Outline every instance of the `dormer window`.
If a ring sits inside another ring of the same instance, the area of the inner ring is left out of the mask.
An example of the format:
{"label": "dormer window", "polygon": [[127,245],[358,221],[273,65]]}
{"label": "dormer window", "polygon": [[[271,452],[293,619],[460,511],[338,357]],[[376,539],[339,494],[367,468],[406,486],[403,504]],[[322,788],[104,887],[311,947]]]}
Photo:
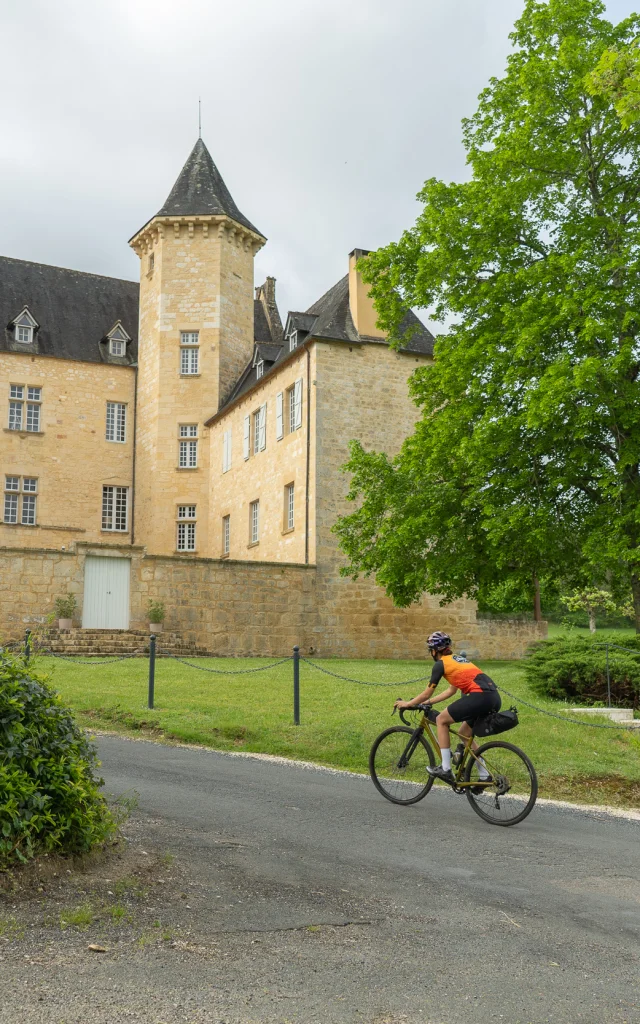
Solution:
{"label": "dormer window", "polygon": [[256,364],[256,379],[262,378],[264,371],[264,360],[260,359]]}
{"label": "dormer window", "polygon": [[288,336],[289,344],[289,350],[290,352],[294,350],[298,347],[299,340],[298,335],[298,331],[294,329],[290,331]]}
{"label": "dormer window", "polygon": [[131,340],[119,321],[118,321],[107,335],[109,347],[109,355],[119,357],[126,357],[126,348],[127,342]]}
{"label": "dormer window", "polygon": [[32,343],[34,339],[34,330],[38,325],[26,306],[20,315],[13,321],[14,337],[16,342],[27,345]]}

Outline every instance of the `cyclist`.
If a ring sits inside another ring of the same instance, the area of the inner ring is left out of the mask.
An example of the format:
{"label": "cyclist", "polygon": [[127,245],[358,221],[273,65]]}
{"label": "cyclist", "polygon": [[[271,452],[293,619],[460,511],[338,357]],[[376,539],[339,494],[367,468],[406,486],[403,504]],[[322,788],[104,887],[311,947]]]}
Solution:
{"label": "cyclist", "polygon": [[[428,636],[427,645],[434,662],[430,683],[425,691],[409,701],[397,700],[394,706],[399,709],[409,709],[420,704],[429,706],[450,698],[460,691],[462,696],[438,714],[436,719],[438,742],[441,749],[442,765],[426,769],[435,778],[451,784],[455,781],[451,768],[451,756],[449,727],[452,722],[461,723],[458,735],[466,740],[472,733],[473,726],[477,719],[501,708],[501,699],[494,681],[478,667],[461,655],[453,655],[451,637],[443,632],[437,631]],[[482,759],[478,759],[478,774],[481,781],[491,776]],[[442,678],[450,685],[434,699],[432,694]],[[476,752],[479,746],[474,742],[471,748]]]}

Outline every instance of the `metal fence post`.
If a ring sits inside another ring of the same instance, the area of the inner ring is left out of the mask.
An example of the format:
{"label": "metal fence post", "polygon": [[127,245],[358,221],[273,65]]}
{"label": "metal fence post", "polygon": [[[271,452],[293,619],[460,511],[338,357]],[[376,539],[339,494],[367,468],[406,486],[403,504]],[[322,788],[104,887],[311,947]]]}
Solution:
{"label": "metal fence post", "polygon": [[294,725],[300,725],[300,690],[299,683],[300,649],[297,645],[293,647],[293,691],[294,713]]}
{"label": "metal fence post", "polygon": [[31,629],[26,629],[24,641],[24,654],[25,660],[28,665],[29,662],[30,655],[31,649]]}
{"label": "metal fence post", "polygon": [[609,645],[607,642],[606,647],[606,667],[607,683],[608,703],[608,707],[611,708],[611,688],[610,677],[609,654]]}
{"label": "metal fence post", "polygon": [[149,669],[148,692],[148,708],[153,710],[154,706],[155,665],[156,653],[156,637],[153,633],[150,637],[149,658]]}

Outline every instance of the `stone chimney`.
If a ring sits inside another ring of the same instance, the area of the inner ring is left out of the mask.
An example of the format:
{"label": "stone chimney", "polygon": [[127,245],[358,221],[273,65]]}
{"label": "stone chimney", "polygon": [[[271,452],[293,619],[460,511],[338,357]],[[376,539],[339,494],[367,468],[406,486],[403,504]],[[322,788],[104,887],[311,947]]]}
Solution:
{"label": "stone chimney", "polygon": [[376,325],[377,315],[373,301],[370,297],[368,287],[363,281],[361,276],[356,269],[357,261],[367,255],[369,251],[356,248],[349,255],[349,300],[351,316],[355,327],[359,335],[371,337],[386,338],[387,334]]}
{"label": "stone chimney", "polygon": [[276,300],[276,279],[268,276],[263,284],[255,287],[255,296],[256,300],[261,302],[269,325],[271,336],[275,344],[281,344],[283,336],[283,328]]}

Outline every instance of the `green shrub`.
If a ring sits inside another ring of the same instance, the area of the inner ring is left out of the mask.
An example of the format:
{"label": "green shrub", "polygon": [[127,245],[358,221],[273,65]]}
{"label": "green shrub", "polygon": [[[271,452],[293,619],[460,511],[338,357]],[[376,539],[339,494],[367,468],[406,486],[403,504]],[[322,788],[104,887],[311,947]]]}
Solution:
{"label": "green shrub", "polygon": [[72,619],[74,615],[77,605],[77,600],[75,595],[71,593],[57,597],[54,603],[55,609],[55,613],[58,619]]}
{"label": "green shrub", "polygon": [[44,853],[76,854],[85,852],[108,839],[115,831],[115,823],[99,790],[100,780],[96,777],[97,763],[95,751],[51,688],[19,658],[0,655],[0,871]]}
{"label": "green shrub", "polygon": [[148,619],[150,624],[162,624],[165,618],[165,604],[161,601],[157,601],[149,600],[148,605]]}
{"label": "green shrub", "polygon": [[[566,636],[538,642],[530,648],[525,661],[525,671],[527,679],[535,691],[541,695],[557,699],[566,699],[592,706],[607,701],[607,661],[606,648],[597,641],[582,637]],[[621,650],[618,645],[612,644],[609,648],[609,667],[612,705],[640,708],[640,637],[633,637],[622,646],[633,650]]]}

